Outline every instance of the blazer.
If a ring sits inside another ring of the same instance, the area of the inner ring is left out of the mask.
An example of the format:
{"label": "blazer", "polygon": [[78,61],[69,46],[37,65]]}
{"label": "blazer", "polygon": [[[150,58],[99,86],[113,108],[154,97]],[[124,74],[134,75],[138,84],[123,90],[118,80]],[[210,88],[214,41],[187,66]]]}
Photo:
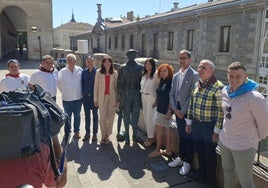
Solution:
{"label": "blazer", "polygon": [[184,76],[183,82],[179,91],[179,82],[180,72],[178,72],[173,76],[172,85],[170,93],[170,101],[171,107],[173,111],[179,108],[177,106],[178,102],[178,98],[181,107],[181,111],[185,114],[187,113],[188,106],[189,104],[190,98],[192,91],[195,87],[196,82],[199,80],[199,74],[190,66],[186,73],[185,78]]}
{"label": "blazer", "polygon": [[[98,106],[102,106],[103,104],[105,93],[105,74],[101,74],[100,71],[100,69],[98,69],[95,76],[94,89],[94,102],[98,102]],[[110,89],[109,87],[110,95],[110,99],[113,100],[112,103],[116,104],[117,100],[117,80],[118,74],[116,70],[114,70],[114,73],[110,75]]]}

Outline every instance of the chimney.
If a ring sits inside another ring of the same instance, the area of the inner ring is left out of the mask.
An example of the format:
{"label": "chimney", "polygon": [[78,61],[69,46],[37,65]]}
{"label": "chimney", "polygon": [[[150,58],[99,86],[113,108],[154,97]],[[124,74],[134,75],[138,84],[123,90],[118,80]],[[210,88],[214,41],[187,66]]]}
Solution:
{"label": "chimney", "polygon": [[178,5],[179,3],[178,2],[174,2],[173,4],[174,6],[174,10],[178,9]]}
{"label": "chimney", "polygon": [[127,13],[127,20],[133,21],[134,17],[134,12],[132,11],[128,12]]}
{"label": "chimney", "polygon": [[98,16],[97,21],[100,23],[104,21],[102,18],[101,8],[102,4],[97,4],[98,11],[97,9]]}

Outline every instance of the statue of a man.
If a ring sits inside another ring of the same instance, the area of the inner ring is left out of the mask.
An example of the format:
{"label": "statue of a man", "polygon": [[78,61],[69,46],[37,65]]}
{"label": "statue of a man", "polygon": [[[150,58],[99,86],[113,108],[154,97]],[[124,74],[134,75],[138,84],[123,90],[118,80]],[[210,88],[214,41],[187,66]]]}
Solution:
{"label": "statue of a man", "polygon": [[128,146],[130,144],[129,137],[129,125],[132,124],[133,134],[133,141],[142,142],[142,139],[137,136],[137,132],[139,116],[141,107],[140,85],[141,80],[143,72],[143,66],[135,61],[135,59],[138,53],[135,49],[129,49],[126,54],[128,58],[128,62],[122,64],[119,70],[117,87],[118,93],[117,97],[119,102],[122,109],[123,117],[125,128],[125,142]]}

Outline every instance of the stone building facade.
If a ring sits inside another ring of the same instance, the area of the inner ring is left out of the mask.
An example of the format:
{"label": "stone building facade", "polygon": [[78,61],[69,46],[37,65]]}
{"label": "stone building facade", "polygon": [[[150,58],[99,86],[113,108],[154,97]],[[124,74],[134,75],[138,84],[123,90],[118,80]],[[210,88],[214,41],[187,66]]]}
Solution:
{"label": "stone building facade", "polygon": [[[85,37],[89,42],[89,53],[101,52],[106,53],[112,56],[116,62],[122,63],[126,61],[125,53],[130,48],[136,48],[139,52],[139,56],[146,57],[153,57],[159,59],[159,63],[166,62],[172,64],[176,71],[178,68],[177,62],[178,52],[182,49],[187,49],[192,52],[193,60],[193,66],[196,67],[201,59],[210,59],[215,63],[216,69],[216,74],[222,81],[226,82],[226,71],[229,64],[235,61],[240,61],[246,64],[251,78],[260,81],[262,87],[267,87],[268,66],[264,63],[268,60],[262,56],[268,56],[264,49],[268,49],[264,39],[268,37],[267,31],[268,7],[266,0],[209,0],[209,2],[180,8],[174,2],[174,8],[170,11],[142,18],[138,18],[130,20],[118,22],[112,22],[101,18],[101,5],[98,5],[99,18],[92,31],[88,33]],[[81,36],[74,36],[71,40],[81,39]],[[260,68],[266,66],[265,68]]]}
{"label": "stone building facade", "polygon": [[70,22],[63,24],[53,29],[53,47],[55,48],[68,49],[75,48],[77,44],[75,43],[70,42],[70,36],[83,34],[91,31],[93,27],[91,24],[79,22],[76,22],[74,18],[74,16],[72,13],[72,18],[70,21]]}
{"label": "stone building facade", "polygon": [[[29,59],[39,59],[44,54],[49,54],[53,46],[53,40],[52,17],[52,0],[0,0],[0,45],[0,58],[2,58],[9,53],[17,49],[19,45],[27,49]],[[23,40],[19,40],[17,36],[22,36]]]}

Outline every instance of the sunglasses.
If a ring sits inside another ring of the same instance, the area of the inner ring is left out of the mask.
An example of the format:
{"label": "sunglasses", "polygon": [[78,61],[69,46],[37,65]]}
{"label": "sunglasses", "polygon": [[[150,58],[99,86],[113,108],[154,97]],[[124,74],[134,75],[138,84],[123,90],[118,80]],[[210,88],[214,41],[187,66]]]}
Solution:
{"label": "sunglasses", "polygon": [[226,107],[227,114],[224,116],[228,119],[231,119],[232,118],[231,113],[232,109],[230,105],[229,107]]}

